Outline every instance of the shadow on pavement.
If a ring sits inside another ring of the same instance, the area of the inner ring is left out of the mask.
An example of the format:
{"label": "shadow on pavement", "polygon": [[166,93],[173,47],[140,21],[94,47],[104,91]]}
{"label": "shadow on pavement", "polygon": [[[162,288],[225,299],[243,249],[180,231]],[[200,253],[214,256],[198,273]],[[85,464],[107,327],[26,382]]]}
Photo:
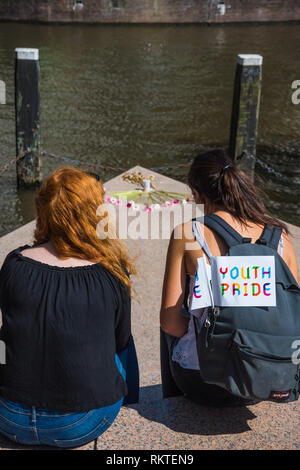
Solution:
{"label": "shadow on pavement", "polygon": [[178,397],[162,399],[161,385],[154,385],[141,388],[140,393],[140,403],[129,407],[135,409],[144,419],[162,424],[176,432],[199,435],[239,434],[251,429],[248,424],[248,420],[252,420],[257,417],[245,406],[227,407],[215,407],[196,404],[184,397]]}

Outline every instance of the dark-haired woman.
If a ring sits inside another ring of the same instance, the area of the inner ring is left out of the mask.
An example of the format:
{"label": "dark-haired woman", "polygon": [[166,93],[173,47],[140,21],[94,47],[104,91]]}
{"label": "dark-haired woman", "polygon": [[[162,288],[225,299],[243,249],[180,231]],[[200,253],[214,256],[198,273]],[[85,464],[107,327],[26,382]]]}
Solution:
{"label": "dark-haired woman", "polygon": [[[227,253],[228,247],[223,239],[215,232],[202,224],[190,221],[175,229],[170,241],[167,258],[160,315],[161,331],[161,353],[164,397],[175,395],[184,394],[196,401],[214,405],[229,405],[245,403],[220,387],[203,383],[200,375],[195,336],[194,321],[191,316],[182,314],[182,307],[184,300],[187,275],[194,276],[197,265],[197,258],[205,256],[208,264],[210,256],[221,256]],[[296,255],[285,224],[268,213],[257,188],[243,171],[239,170],[227,154],[221,150],[215,150],[196,157],[189,171],[188,181],[196,203],[204,205],[204,214],[217,214],[243,237],[251,238],[253,243],[260,237],[266,224],[282,228],[282,233],[278,246],[278,250],[298,283],[298,273]],[[201,329],[200,320],[206,313],[202,310],[197,313],[197,320]]]}

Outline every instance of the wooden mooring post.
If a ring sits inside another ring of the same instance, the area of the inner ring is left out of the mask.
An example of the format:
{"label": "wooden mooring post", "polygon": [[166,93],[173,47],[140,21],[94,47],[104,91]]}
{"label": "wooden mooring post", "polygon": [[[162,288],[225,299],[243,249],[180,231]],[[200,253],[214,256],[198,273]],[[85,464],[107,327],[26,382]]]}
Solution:
{"label": "wooden mooring post", "polygon": [[232,109],[229,151],[231,157],[235,160],[242,156],[238,164],[240,168],[249,173],[253,179],[254,174],[259,113],[262,81],[262,67],[263,57],[259,55],[241,54],[237,58],[237,65],[235,77],[235,83]]}
{"label": "wooden mooring post", "polygon": [[17,161],[17,180],[18,186],[30,187],[38,185],[41,181],[40,141],[40,97],[39,84],[40,80],[39,59],[39,50],[28,48],[17,48],[15,51],[15,100],[16,134],[16,152],[17,156],[26,151],[26,155]]}

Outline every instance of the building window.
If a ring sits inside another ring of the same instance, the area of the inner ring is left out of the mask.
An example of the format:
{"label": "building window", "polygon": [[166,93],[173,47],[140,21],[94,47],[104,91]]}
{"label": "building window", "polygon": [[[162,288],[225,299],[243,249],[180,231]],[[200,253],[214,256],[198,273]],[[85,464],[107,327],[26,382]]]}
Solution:
{"label": "building window", "polygon": [[112,7],[115,8],[124,8],[125,6],[125,0],[112,0]]}
{"label": "building window", "polygon": [[217,6],[220,15],[225,15],[226,11],[226,3],[224,2],[219,2]]}
{"label": "building window", "polygon": [[76,11],[80,11],[84,6],[84,5],[83,1],[75,1],[73,5],[73,10]]}

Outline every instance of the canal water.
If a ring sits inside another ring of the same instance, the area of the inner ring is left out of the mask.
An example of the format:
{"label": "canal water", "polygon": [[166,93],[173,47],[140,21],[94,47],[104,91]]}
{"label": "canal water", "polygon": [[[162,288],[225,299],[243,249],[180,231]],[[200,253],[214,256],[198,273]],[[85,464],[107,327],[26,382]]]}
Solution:
{"label": "canal water", "polygon": [[[82,162],[83,169],[86,162],[127,169],[137,164],[150,168],[164,167],[160,172],[184,181],[187,169],[172,165],[189,162],[193,156],[207,148],[226,147],[228,142],[236,57],[237,53],[256,53],[264,56],[262,100],[259,127],[257,176],[263,180],[266,204],[273,213],[284,220],[300,225],[300,170],[299,166],[300,138],[300,106],[292,103],[292,82],[300,79],[300,25],[204,26],[143,26],[39,25],[0,23],[0,79],[7,83],[7,105],[0,105],[0,168],[15,156],[14,111],[14,47],[32,47],[40,49],[42,125],[42,150]],[[31,220],[34,216],[33,201],[35,191],[17,190],[14,167],[0,175],[0,236]],[[44,176],[67,162],[46,156],[43,160],[43,172]],[[105,180],[115,176],[117,172],[98,169],[97,173]]]}

